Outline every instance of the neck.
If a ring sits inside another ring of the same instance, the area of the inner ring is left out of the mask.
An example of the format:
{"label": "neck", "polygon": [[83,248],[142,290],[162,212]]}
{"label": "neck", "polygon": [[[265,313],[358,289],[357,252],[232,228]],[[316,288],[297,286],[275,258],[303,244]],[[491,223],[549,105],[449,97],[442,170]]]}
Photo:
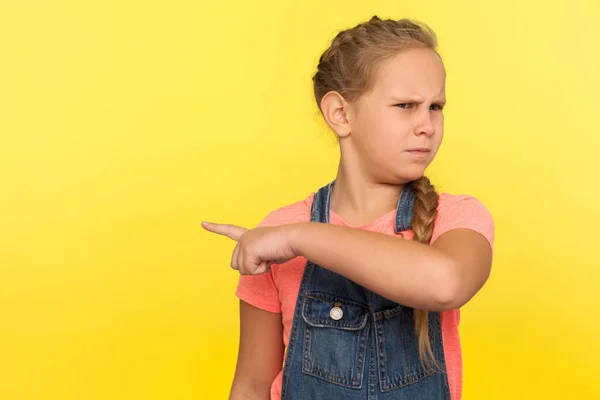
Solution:
{"label": "neck", "polygon": [[334,212],[351,225],[363,225],[372,221],[396,208],[399,197],[404,185],[399,185],[378,183],[366,175],[364,169],[358,168],[352,168],[348,165],[357,165],[357,163],[346,163],[341,158],[331,198],[331,207]]}

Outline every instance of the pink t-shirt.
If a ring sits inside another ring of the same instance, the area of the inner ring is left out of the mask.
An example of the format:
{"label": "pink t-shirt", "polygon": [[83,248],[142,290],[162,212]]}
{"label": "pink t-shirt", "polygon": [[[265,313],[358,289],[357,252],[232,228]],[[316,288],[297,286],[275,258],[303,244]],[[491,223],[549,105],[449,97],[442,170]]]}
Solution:
{"label": "pink t-shirt", "polygon": [[[306,262],[306,258],[298,257],[283,264],[272,266],[270,272],[259,275],[241,275],[236,293],[240,299],[254,306],[267,311],[281,314],[283,325],[283,340],[287,349],[294,315],[295,306]],[[472,196],[441,193],[439,198],[438,213],[433,230],[432,243],[442,234],[451,230],[460,228],[473,230],[483,235],[493,247],[494,237],[494,225],[492,217],[485,206]],[[462,359],[458,328],[460,314],[459,310],[441,312],[441,321],[444,352],[448,376],[451,400],[459,400],[462,392]],[[273,226],[310,221],[310,212],[314,193],[304,200],[273,211],[258,226]],[[395,209],[359,228],[396,236],[394,232]],[[273,382],[271,389],[271,400],[281,399],[282,370]],[[332,211],[330,211],[330,224],[350,226]],[[409,240],[413,238],[413,231],[403,231],[404,238]]]}

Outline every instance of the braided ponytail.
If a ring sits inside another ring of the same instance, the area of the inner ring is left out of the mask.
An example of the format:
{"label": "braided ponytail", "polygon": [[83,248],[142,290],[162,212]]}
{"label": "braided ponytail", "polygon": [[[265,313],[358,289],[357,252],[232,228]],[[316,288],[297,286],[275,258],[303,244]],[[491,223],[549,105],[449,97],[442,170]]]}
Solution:
{"label": "braided ponytail", "polygon": [[[426,176],[424,176],[411,183],[416,196],[416,200],[413,207],[413,218],[411,224],[411,228],[414,233],[413,240],[424,244],[429,244],[432,237],[434,222],[437,215],[438,195],[434,187]],[[419,345],[419,352],[422,362],[425,360],[433,360],[435,362],[429,338],[429,319],[427,310],[414,310],[415,329]]]}

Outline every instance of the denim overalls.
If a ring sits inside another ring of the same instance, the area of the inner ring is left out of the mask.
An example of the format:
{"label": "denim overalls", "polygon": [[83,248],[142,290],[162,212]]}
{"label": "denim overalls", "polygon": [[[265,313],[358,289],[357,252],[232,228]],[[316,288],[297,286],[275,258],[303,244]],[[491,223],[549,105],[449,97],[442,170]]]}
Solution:
{"label": "denim overalls", "polygon": [[[283,370],[282,400],[326,399],[361,400],[387,399],[410,400],[445,400],[450,399],[444,356],[439,312],[429,312],[429,331],[432,348],[439,369],[422,367],[418,350],[418,342],[414,328],[413,309],[400,305],[374,293],[346,278],[313,264],[309,259],[301,282]],[[409,229],[415,196],[408,184],[398,200],[395,224],[396,233]],[[334,181],[316,192],[311,212],[311,222],[329,223],[330,199]]]}

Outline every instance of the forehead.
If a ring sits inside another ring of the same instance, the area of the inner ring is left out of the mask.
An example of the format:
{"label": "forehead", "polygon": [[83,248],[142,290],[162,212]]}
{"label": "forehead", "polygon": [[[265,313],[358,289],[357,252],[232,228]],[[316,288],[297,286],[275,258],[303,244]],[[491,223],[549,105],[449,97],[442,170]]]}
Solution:
{"label": "forehead", "polygon": [[392,58],[384,61],[376,70],[374,76],[373,95],[380,96],[404,96],[411,95],[425,97],[429,97],[443,95],[445,90],[445,80],[446,76],[443,64],[439,56],[433,50],[425,48],[415,48],[400,53]]}

